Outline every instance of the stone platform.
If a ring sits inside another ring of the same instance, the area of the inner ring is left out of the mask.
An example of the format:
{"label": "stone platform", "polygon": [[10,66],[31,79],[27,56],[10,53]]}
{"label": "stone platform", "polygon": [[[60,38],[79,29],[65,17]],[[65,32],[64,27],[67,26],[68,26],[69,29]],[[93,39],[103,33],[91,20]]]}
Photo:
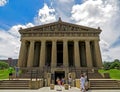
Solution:
{"label": "stone platform", "polygon": [[[57,88],[60,88],[57,86],[56,85],[54,90],[50,90],[50,87],[45,87],[35,90],[25,89],[27,90],[23,89],[25,90],[7,90],[3,89],[5,90],[0,90],[0,92],[9,92],[7,91],[12,92],[81,92],[79,88],[74,87],[70,88],[72,89],[66,90],[62,87],[62,91],[57,91]],[[120,92],[120,90],[109,90],[105,89],[107,90],[90,90],[85,92]]]}

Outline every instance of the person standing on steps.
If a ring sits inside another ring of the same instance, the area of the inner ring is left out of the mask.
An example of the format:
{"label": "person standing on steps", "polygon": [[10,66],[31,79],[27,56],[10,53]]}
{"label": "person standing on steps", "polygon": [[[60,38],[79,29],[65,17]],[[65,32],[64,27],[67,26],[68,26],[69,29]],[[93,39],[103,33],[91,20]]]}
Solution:
{"label": "person standing on steps", "polygon": [[19,67],[15,67],[15,76],[17,80],[19,77]]}
{"label": "person standing on steps", "polygon": [[72,87],[72,79],[70,75],[68,81],[70,88]]}
{"label": "person standing on steps", "polygon": [[8,70],[9,74],[9,80],[11,80],[12,79],[13,81],[13,68],[11,67],[10,66]]}
{"label": "person standing on steps", "polygon": [[81,86],[81,90],[82,92],[86,92],[85,87],[85,78],[83,74],[81,74],[80,82]]}

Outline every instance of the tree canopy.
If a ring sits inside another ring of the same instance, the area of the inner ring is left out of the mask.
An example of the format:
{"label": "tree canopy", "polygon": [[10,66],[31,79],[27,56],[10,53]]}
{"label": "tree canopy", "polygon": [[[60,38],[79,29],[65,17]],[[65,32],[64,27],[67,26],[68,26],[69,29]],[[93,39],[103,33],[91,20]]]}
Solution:
{"label": "tree canopy", "polygon": [[9,64],[5,62],[1,61],[0,62],[0,69],[5,69],[9,67]]}
{"label": "tree canopy", "polygon": [[120,69],[120,60],[116,59],[112,62],[104,61],[103,65],[105,70],[114,69]]}

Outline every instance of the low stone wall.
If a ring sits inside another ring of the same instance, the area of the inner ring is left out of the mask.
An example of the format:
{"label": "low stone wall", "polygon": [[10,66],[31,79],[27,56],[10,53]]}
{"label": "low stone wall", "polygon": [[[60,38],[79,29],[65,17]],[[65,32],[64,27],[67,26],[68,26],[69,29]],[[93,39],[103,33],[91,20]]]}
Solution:
{"label": "low stone wall", "polygon": [[42,79],[38,80],[37,81],[35,80],[31,80],[29,81],[29,85],[30,89],[37,89],[43,87],[43,80]]}
{"label": "low stone wall", "polygon": [[64,84],[64,86],[65,90],[69,90],[69,85],[68,84]]}
{"label": "low stone wall", "polygon": [[118,84],[120,88],[120,80],[118,80]]}
{"label": "low stone wall", "polygon": [[55,86],[54,84],[50,84],[50,89],[53,90],[54,90]]}
{"label": "low stone wall", "polygon": [[76,79],[75,81],[77,89],[78,88],[80,88],[80,79]]}

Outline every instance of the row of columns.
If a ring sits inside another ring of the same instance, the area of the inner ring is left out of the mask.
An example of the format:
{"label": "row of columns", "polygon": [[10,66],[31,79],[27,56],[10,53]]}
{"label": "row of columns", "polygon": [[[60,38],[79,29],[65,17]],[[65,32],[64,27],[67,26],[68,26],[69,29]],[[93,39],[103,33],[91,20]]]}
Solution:
{"label": "row of columns", "polygon": [[[24,41],[22,41],[21,46],[19,58],[18,64],[20,67],[24,67],[26,61],[25,57],[26,58],[27,49],[25,45],[27,43]],[[80,67],[81,63],[80,59],[80,55],[79,50],[80,52],[79,45],[79,40],[75,40],[74,43],[74,61],[75,67]],[[30,45],[28,55],[27,63],[27,67],[31,67],[33,66],[34,58],[34,45],[35,41],[33,39],[31,42],[30,40]],[[86,57],[87,67],[93,67],[93,64],[91,55],[90,42],[89,40],[85,40],[85,42],[86,50],[85,48],[86,53]],[[56,67],[57,57],[57,43],[56,45],[57,41],[55,40],[53,40],[52,43],[52,50],[51,63],[51,67]],[[63,42],[63,64],[66,68],[67,67],[69,66],[68,57],[68,42],[69,41],[65,40]],[[41,68],[45,66],[45,49],[46,49],[45,47],[46,43],[45,45],[46,41],[44,40],[41,41],[40,57],[39,67],[41,67]],[[100,51],[99,45],[98,41],[94,41],[95,47],[94,45],[95,49],[95,53],[97,61],[96,63],[98,67],[101,67],[102,63]]]}

